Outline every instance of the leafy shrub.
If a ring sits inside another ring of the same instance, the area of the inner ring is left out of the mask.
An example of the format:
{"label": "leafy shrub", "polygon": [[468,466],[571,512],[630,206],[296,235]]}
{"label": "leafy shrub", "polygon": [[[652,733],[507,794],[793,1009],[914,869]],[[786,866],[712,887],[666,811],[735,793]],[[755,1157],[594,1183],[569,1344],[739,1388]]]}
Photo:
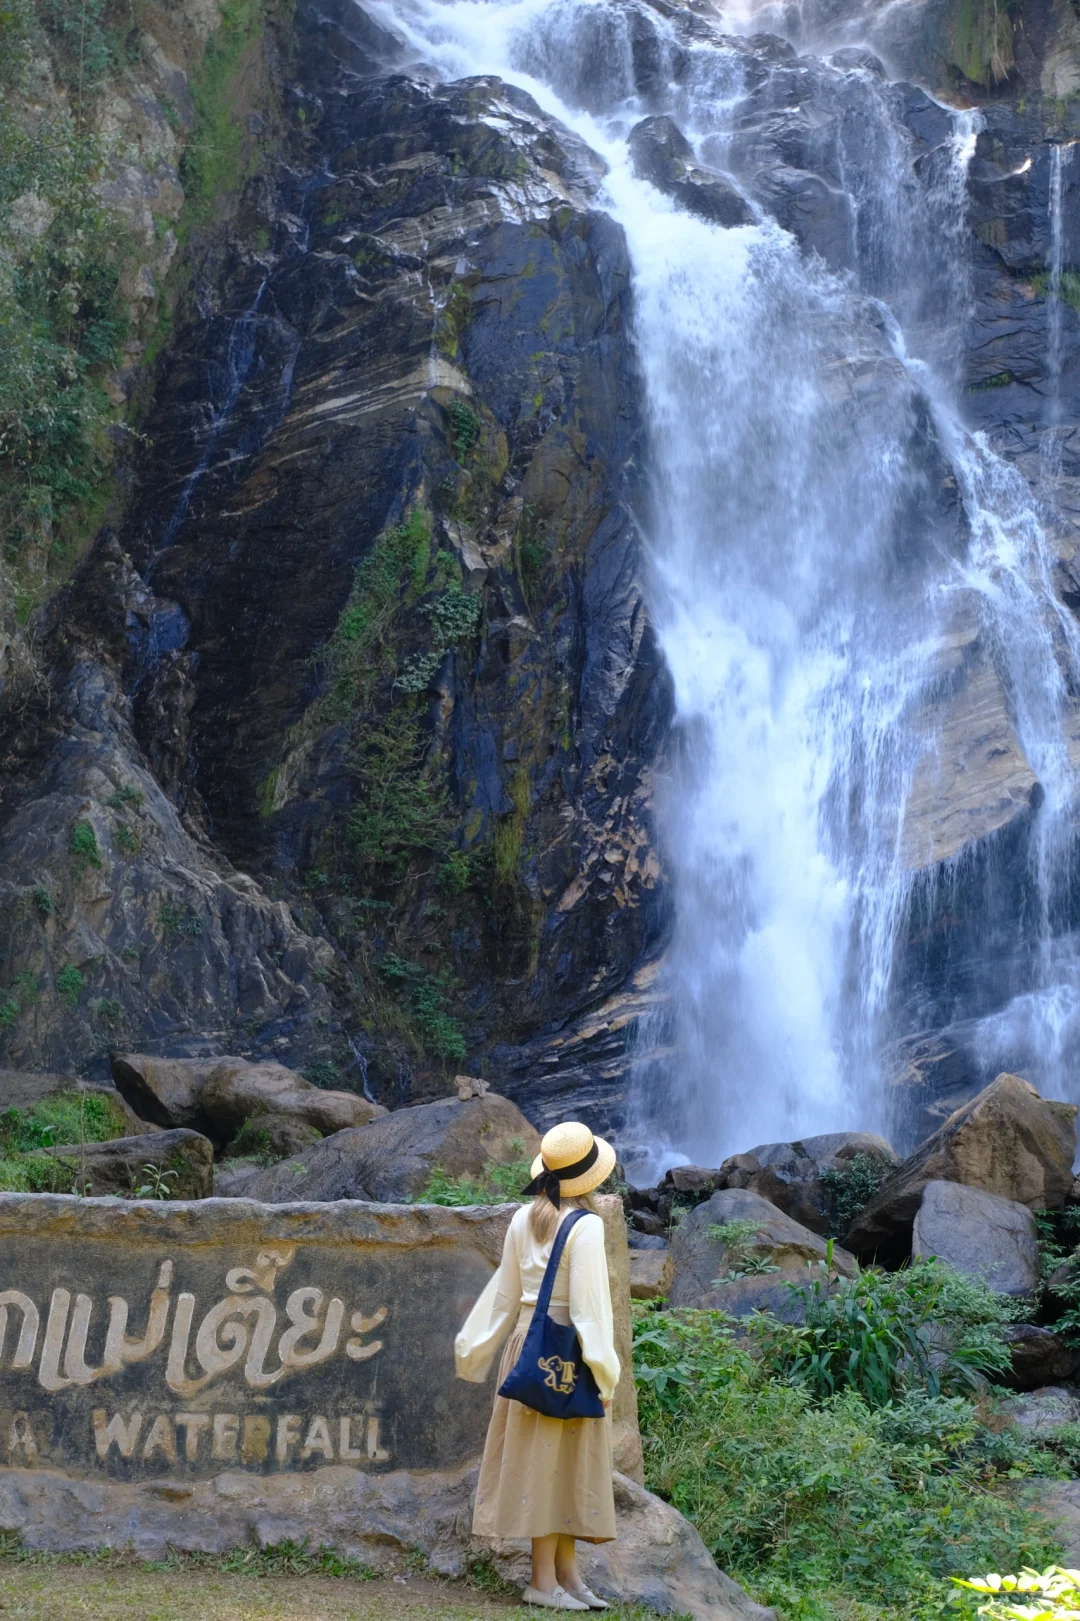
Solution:
{"label": "leafy shrub", "polygon": [[304,1078],[314,1085],[324,1089],[336,1089],[340,1086],[341,1078],[341,1073],[337,1064],[329,1060],[319,1060],[308,1065],[302,1072]]}
{"label": "leafy shrub", "polygon": [[456,401],[450,403],[445,409],[451,433],[451,442],[455,457],[460,463],[464,461],[479,439],[481,427],[480,418],[470,405],[464,402]]}
{"label": "leafy shrub", "polygon": [[38,982],[36,977],[31,971],[22,971],[14,980],[6,992],[0,993],[0,1033],[13,1025],[25,1010],[35,1002],[38,992]]}
{"label": "leafy shrub", "polygon": [[855,1154],[844,1169],[828,1170],[822,1173],[821,1180],[825,1195],[826,1209],[831,1237],[842,1238],[855,1218],[892,1173],[893,1168],[874,1156],[863,1153]]}
{"label": "leafy shrub", "polygon": [[85,984],[84,977],[78,968],[69,964],[63,967],[56,977],[55,988],[58,995],[68,1006],[72,1012],[76,1009]]}
{"label": "leafy shrub", "polygon": [[925,1621],[944,1613],[939,1580],[977,1568],[1015,1568],[1053,1558],[1043,1521],[1024,1507],[1012,1486],[990,1477],[975,1444],[979,1418],[971,1400],[912,1393],[873,1408],[852,1387],[819,1402],[807,1383],[791,1383],[750,1353],[719,1312],[668,1312],[638,1308],[635,1338],[635,1359],[647,1484],[693,1520],[720,1566],[793,1621]]}
{"label": "leafy shrub", "polygon": [[463,1062],[468,1054],[462,1031],[448,1010],[446,996],[449,981],[447,975],[433,976],[416,964],[393,953],[387,953],[378,967],[380,974],[404,999],[418,1045],[429,1057],[450,1061]]}
{"label": "leafy shrub", "polygon": [[423,770],[426,741],[418,718],[401,710],[390,713],[383,722],[364,729],[355,752],[356,804],[349,821],[349,839],[362,875],[372,882],[401,880],[416,857],[441,852],[447,847],[451,824],[444,791],[431,782]]}
{"label": "leafy shrub", "polygon": [[426,1184],[413,1202],[457,1207],[527,1202],[521,1191],[531,1181],[531,1161],[522,1159],[506,1165],[489,1165],[481,1176],[452,1175],[439,1167],[434,1168]]}
{"label": "leafy shrub", "polygon": [[953,1579],[958,1587],[986,1596],[988,1601],[978,1607],[978,1614],[994,1621],[1060,1621],[1080,1615],[1080,1572],[1051,1566],[1041,1572],[1031,1569],[1024,1569],[1019,1576],[990,1574],[980,1578]]}
{"label": "leafy shrub", "polygon": [[77,1191],[78,1168],[74,1160],[58,1158],[38,1153],[11,1159],[0,1157],[0,1192],[15,1192],[69,1194]]}
{"label": "leafy shrub", "polygon": [[827,1263],[818,1263],[805,1286],[788,1285],[806,1313],[802,1323],[783,1323],[764,1317],[754,1327],[766,1368],[784,1378],[803,1385],[819,1400],[852,1388],[871,1406],[883,1406],[908,1389],[921,1388],[933,1395],[959,1387],[971,1389],[1009,1367],[1009,1350],[999,1329],[1017,1313],[1014,1303],[932,1261],[919,1261],[898,1274],[866,1269],[853,1279],[834,1277]]}
{"label": "leafy shrub", "polygon": [[81,876],[89,867],[101,868],[101,859],[94,829],[87,821],[76,821],[71,825],[68,847],[77,871]]}
{"label": "leafy shrub", "polygon": [[724,1247],[725,1255],[731,1264],[727,1272],[712,1282],[716,1286],[748,1276],[779,1272],[780,1268],[768,1261],[768,1254],[756,1254],[754,1241],[760,1233],[760,1223],[751,1219],[743,1219],[720,1224],[712,1224],[707,1230],[707,1236]]}
{"label": "leafy shrub", "polygon": [[32,897],[35,908],[40,918],[44,920],[53,915],[54,907],[52,896],[48,889],[43,886],[38,886],[33,892]]}

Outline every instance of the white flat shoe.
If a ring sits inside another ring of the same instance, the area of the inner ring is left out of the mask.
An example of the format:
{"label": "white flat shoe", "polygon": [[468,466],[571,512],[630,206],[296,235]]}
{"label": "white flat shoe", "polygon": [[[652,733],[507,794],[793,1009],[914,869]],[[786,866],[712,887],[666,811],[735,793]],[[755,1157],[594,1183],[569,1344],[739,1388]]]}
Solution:
{"label": "white flat shoe", "polygon": [[596,1595],[586,1586],[582,1585],[581,1587],[567,1590],[582,1603],[592,1610],[605,1610],[609,1607],[608,1603]]}
{"label": "white flat shoe", "polygon": [[573,1611],[584,1611],[590,1609],[590,1605],[575,1597],[560,1586],[556,1586],[551,1592],[543,1592],[530,1586],[524,1590],[522,1597],[524,1603],[556,1610]]}

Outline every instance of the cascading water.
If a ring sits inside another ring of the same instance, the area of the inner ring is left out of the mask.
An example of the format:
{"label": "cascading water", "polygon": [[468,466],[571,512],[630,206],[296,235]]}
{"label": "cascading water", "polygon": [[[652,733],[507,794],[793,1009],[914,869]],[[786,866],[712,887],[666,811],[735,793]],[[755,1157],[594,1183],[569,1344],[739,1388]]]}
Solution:
{"label": "cascading water", "polygon": [[[904,116],[903,94],[863,60],[810,61],[727,38],[697,15],[653,11],[644,0],[382,0],[371,8],[429,68],[447,77],[494,72],[527,90],[607,160],[604,202],[625,231],[634,272],[635,336],[646,391],[651,508],[643,514],[653,615],[675,686],[678,722],[658,812],[675,904],[663,1028],[642,1034],[671,1056],[641,1063],[636,1127],[651,1146],[651,1169],[682,1153],[712,1165],[726,1152],[796,1134],[884,1123],[880,1050],[887,1037],[898,940],[912,896],[903,814],[920,764],[934,748],[933,695],[941,684],[942,649],[965,614],[978,628],[1015,710],[1017,730],[1045,796],[1031,879],[1044,913],[1036,938],[1055,939],[1054,899],[1067,857],[1075,775],[1066,741],[1067,668],[1077,655],[1073,620],[1054,602],[1039,515],[1022,479],[963,427],[953,403],[969,294],[963,254],[965,178],[979,119],[923,100],[917,114],[937,135],[917,140]],[[811,97],[828,136],[833,186],[815,197],[843,274],[831,273],[756,205],[757,223],[724,230],[683,210],[634,172],[625,137],[644,115],[670,114],[705,163],[739,174],[765,140],[786,160],[784,120],[799,97]],[[1058,946],[1026,964],[1025,993],[1054,1000],[1061,930]]]}

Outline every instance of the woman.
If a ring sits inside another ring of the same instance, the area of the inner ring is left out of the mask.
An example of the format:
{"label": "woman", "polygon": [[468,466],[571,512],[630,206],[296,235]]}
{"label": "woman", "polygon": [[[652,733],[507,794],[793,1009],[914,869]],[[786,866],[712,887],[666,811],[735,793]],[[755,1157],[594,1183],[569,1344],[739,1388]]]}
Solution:
{"label": "woman", "polygon": [[545,1134],[527,1192],[536,1196],[516,1213],[506,1235],[501,1264],[464,1324],[455,1344],[458,1377],[483,1383],[499,1346],[510,1336],[500,1361],[498,1388],[519,1358],[558,1228],[577,1209],[592,1212],[573,1224],[555,1278],[548,1316],[576,1329],[582,1357],[594,1376],[606,1411],[603,1418],[556,1419],[496,1394],[482,1462],[472,1526],[475,1535],[495,1539],[532,1539],[532,1575],[523,1602],[561,1610],[606,1609],[607,1605],[586,1587],[578,1571],[575,1539],[596,1543],[615,1538],[610,1405],[621,1371],[615,1348],[603,1225],[589,1195],[607,1179],[615,1165],[615,1151],[580,1122],[566,1122]]}

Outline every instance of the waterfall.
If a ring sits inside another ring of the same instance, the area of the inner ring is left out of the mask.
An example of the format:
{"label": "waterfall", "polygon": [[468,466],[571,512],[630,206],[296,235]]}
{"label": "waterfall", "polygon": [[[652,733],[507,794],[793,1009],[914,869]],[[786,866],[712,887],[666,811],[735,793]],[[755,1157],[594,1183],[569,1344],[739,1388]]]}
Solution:
{"label": "waterfall", "polygon": [[[371,7],[427,67],[449,78],[494,72],[527,90],[607,160],[603,202],[625,231],[633,273],[634,335],[646,390],[650,505],[641,515],[651,609],[676,692],[676,725],[657,804],[662,845],[675,901],[661,1029],[642,1032],[641,1086],[631,1127],[648,1146],[642,1174],[686,1155],[706,1165],[765,1140],[887,1123],[881,1051],[892,1033],[896,956],[913,897],[905,811],[919,769],[936,750],[934,698],[949,682],[943,669],[961,635],[979,636],[1015,710],[1017,732],[1045,796],[1031,850],[1031,886],[1042,911],[1021,979],[1025,1006],[980,1020],[981,1054],[1015,1053],[1017,1022],[1080,1004],[1080,976],[1060,925],[1076,778],[1066,735],[1070,709],[1066,669],[1080,670],[1073,619],[1054,599],[1041,515],[1022,478],[962,423],[958,382],[970,293],[965,254],[965,187],[980,115],[920,103],[941,138],[920,144],[905,121],[903,94],[856,52],[814,61],[727,37],[700,15],[628,0],[383,0]],[[751,164],[754,142],[788,116],[793,96],[810,93],[829,116],[836,187],[824,201],[838,264],[830,271],[754,203],[752,223],[725,229],[691,215],[634,172],[625,137],[644,115],[670,114],[704,163],[737,176]],[[774,121],[747,131],[753,96]],[[1039,1056],[1062,1044],[1061,1033],[1034,1037]],[[823,46],[859,39],[856,22]],[[743,18],[747,33],[762,25],[760,6]],[[933,881],[960,882],[956,863]],[[667,1055],[648,1064],[649,1040]]]}

